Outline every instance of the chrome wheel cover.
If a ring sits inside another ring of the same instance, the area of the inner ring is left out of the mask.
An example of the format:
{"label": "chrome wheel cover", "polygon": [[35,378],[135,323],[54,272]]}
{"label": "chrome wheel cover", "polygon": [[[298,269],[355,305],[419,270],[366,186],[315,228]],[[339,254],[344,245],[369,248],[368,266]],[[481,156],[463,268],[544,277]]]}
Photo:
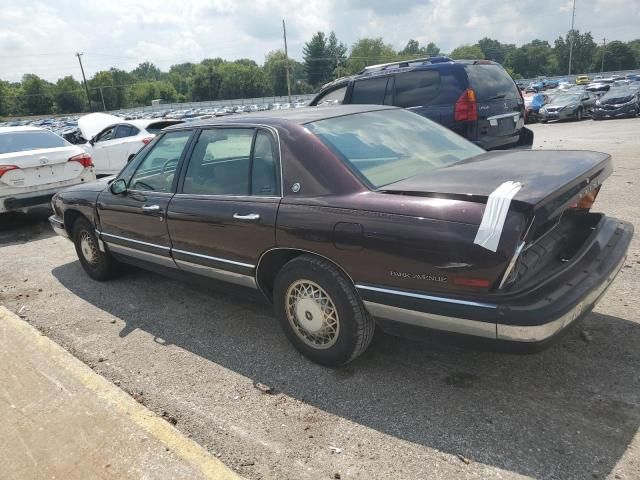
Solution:
{"label": "chrome wheel cover", "polygon": [[97,265],[98,259],[98,249],[96,243],[89,233],[83,230],[80,235],[80,249],[84,258],[86,262],[93,266]]}
{"label": "chrome wheel cover", "polygon": [[315,349],[327,349],[334,345],[338,338],[340,322],[336,308],[330,296],[317,284],[309,280],[297,280],[290,285],[285,294],[285,306],[287,318],[294,332],[304,343]]}

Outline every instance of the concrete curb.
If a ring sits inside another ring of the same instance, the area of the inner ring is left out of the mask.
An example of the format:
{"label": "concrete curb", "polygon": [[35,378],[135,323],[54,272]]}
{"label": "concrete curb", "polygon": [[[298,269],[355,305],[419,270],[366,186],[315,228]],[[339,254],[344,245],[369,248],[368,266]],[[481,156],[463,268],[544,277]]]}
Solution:
{"label": "concrete curb", "polygon": [[44,354],[57,368],[87,389],[100,400],[106,403],[129,422],[148,435],[154,438],[186,463],[202,472],[203,478],[221,480],[238,480],[240,477],[194,441],[186,437],[170,424],[136,401],[119,388],[95,372],[57,344],[4,307],[0,305],[0,349],[8,337],[6,329],[11,329],[39,354]]}

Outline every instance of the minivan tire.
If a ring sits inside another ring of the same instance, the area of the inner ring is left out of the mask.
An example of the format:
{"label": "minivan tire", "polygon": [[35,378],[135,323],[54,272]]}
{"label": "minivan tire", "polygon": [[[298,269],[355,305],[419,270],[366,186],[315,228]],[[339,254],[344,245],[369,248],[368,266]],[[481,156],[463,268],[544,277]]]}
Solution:
{"label": "minivan tire", "polygon": [[330,367],[338,367],[353,360],[364,352],[372,340],[376,324],[365,308],[350,279],[330,262],[312,255],[302,255],[286,263],[277,274],[274,285],[274,304],[278,320],[287,337],[302,354],[316,363]]}

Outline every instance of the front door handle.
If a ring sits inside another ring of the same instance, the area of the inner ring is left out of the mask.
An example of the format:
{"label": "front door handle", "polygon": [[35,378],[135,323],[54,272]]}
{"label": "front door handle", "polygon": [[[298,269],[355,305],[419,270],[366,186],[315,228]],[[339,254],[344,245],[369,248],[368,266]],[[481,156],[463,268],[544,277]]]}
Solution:
{"label": "front door handle", "polygon": [[255,213],[251,213],[246,215],[242,215],[238,213],[233,214],[233,218],[238,220],[245,221],[256,221],[260,219],[260,215]]}
{"label": "front door handle", "polygon": [[143,205],[141,209],[145,212],[159,212],[161,209],[159,205]]}

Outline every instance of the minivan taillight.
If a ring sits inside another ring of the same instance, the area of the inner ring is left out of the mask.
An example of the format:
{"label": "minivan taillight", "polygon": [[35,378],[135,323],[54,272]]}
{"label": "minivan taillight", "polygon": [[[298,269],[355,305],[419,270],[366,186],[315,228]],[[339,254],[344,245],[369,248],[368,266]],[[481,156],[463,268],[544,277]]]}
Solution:
{"label": "minivan taillight", "polygon": [[68,161],[71,162],[77,162],[81,164],[84,168],[88,168],[93,166],[93,164],[92,159],[90,155],[86,153],[82,153],[69,158]]}
{"label": "minivan taillight", "polygon": [[455,104],[454,119],[456,121],[474,121],[478,119],[478,115],[476,95],[474,89],[469,88],[464,91]]}
{"label": "minivan taillight", "polygon": [[19,167],[14,165],[0,165],[0,177],[1,177],[7,172],[12,170],[19,169]]}

